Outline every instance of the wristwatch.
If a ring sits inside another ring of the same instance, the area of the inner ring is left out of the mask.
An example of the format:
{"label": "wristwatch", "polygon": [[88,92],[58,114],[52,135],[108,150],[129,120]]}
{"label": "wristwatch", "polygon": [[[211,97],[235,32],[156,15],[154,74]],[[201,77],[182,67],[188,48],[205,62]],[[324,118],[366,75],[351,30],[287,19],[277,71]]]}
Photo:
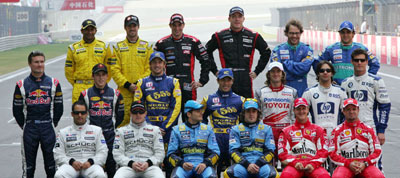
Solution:
{"label": "wristwatch", "polygon": [[364,161],[365,167],[368,167],[369,165],[367,161]]}

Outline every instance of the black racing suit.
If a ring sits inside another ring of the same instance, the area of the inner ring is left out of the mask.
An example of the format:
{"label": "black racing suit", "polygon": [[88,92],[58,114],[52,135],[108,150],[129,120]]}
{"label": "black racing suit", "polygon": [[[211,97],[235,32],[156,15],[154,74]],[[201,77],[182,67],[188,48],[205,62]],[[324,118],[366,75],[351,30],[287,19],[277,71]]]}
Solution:
{"label": "black racing suit", "polygon": [[210,58],[211,70],[215,75],[218,70],[213,57],[213,53],[217,48],[219,51],[219,56],[222,68],[231,68],[235,79],[232,88],[233,92],[246,98],[252,98],[253,96],[252,80],[249,75],[251,71],[255,49],[259,50],[260,58],[254,71],[258,76],[263,71],[270,57],[271,51],[261,35],[246,28],[244,28],[238,32],[235,32],[228,28],[213,34],[211,40],[206,45],[207,51]]}
{"label": "black racing suit", "polygon": [[58,80],[50,77],[43,74],[41,78],[36,78],[32,75],[22,80],[18,81],[14,92],[13,103],[13,114],[18,124],[23,130],[23,137],[22,150],[21,150],[23,157],[23,177],[34,177],[36,159],[39,143],[40,143],[43,155],[46,173],[48,178],[54,177],[55,171],[55,163],[53,155],[53,150],[56,139],[53,123],[56,127],[63,113],[63,100],[61,88]]}
{"label": "black racing suit", "polygon": [[[107,84],[103,89],[99,89],[94,86],[86,90],[82,91],[79,100],[83,101],[87,104],[89,112],[89,119],[91,125],[95,125],[102,128],[102,131],[107,144],[108,150],[108,154],[105,166],[107,173],[108,177],[113,177],[116,171],[116,164],[112,154],[114,138],[115,138],[115,133],[114,129],[122,123],[124,115],[124,107],[123,98],[118,89],[109,88]],[[112,119],[115,118],[115,121]]]}
{"label": "black racing suit", "polygon": [[[201,65],[201,70],[199,82],[204,86],[209,80],[209,72],[210,62],[207,52],[205,48],[198,39],[192,36],[185,34],[179,39],[174,39],[171,35],[161,38],[156,44],[154,48],[156,50],[164,53],[166,58],[166,74],[175,78],[179,79],[179,81],[182,93],[182,100],[181,111],[183,114],[184,104],[189,100],[197,100],[197,94],[196,90],[193,90],[191,84],[195,79],[194,75],[195,61],[195,57],[198,59]],[[182,114],[183,120],[186,120],[186,115]]]}

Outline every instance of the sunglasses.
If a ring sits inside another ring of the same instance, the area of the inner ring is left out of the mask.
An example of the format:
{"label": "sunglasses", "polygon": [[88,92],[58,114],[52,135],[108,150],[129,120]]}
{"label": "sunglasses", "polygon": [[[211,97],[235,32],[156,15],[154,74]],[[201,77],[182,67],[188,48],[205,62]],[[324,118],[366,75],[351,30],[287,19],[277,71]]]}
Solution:
{"label": "sunglasses", "polygon": [[362,62],[362,63],[366,61],[366,59],[352,59],[353,61],[357,63]]}
{"label": "sunglasses", "polygon": [[87,114],[87,111],[73,111],[73,114],[78,115],[80,114],[83,115]]}
{"label": "sunglasses", "polygon": [[132,114],[144,114],[145,112],[146,111],[141,109],[137,109],[132,111],[131,110]]}
{"label": "sunglasses", "polygon": [[319,73],[325,73],[323,72],[331,73],[333,71],[330,69],[321,69],[320,68]]}

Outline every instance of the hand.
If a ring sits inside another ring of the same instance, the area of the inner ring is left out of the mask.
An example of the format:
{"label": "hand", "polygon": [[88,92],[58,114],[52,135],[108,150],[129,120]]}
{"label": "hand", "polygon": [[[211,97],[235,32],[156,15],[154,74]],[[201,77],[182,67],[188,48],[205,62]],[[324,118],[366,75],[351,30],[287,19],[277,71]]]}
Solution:
{"label": "hand", "polygon": [[87,169],[92,166],[91,165],[90,163],[86,161],[86,163],[85,161],[82,165],[82,169]]}
{"label": "hand", "polygon": [[314,168],[311,164],[307,164],[305,168],[304,167],[304,171],[308,173],[312,173],[314,169]]}
{"label": "hand", "polygon": [[215,75],[217,77],[218,77],[219,71],[217,71]]}
{"label": "hand", "polygon": [[76,171],[80,171],[82,166],[82,163],[78,161],[74,161],[72,164],[72,166]]}
{"label": "hand", "polygon": [[191,82],[192,90],[196,90],[198,88],[203,86],[201,83],[194,81]]}
{"label": "hand", "polygon": [[247,171],[252,174],[257,174],[259,172],[259,168],[256,164],[252,163],[248,166]]}
{"label": "hand", "polygon": [[[362,163],[358,161],[354,161],[350,163],[349,167],[352,172],[356,175],[362,172],[360,170],[361,165],[359,164]],[[363,162],[362,164],[364,164]]]}
{"label": "hand", "polygon": [[384,145],[385,141],[385,134],[383,133],[378,133],[378,138],[381,145]]}
{"label": "hand", "polygon": [[139,162],[134,162],[132,165],[132,169],[136,171],[137,172],[142,172],[141,167],[141,163]]}
{"label": "hand", "polygon": [[164,129],[160,128],[160,130],[163,137],[166,133],[166,131]]}
{"label": "hand", "polygon": [[128,90],[132,93],[135,93],[135,91],[137,87],[135,84],[131,83],[131,85],[130,85]]}
{"label": "hand", "polygon": [[204,163],[200,163],[195,169],[195,171],[198,173],[196,174],[201,174],[205,169],[207,167]]}
{"label": "hand", "polygon": [[258,75],[254,72],[250,72],[249,75],[251,79],[252,77],[253,81],[257,76]]}
{"label": "hand", "polygon": [[304,169],[304,167],[302,163],[301,162],[297,162],[295,166],[296,169],[300,171],[303,171]]}
{"label": "hand", "polygon": [[184,163],[183,163],[182,167],[187,171],[192,170],[193,169],[193,165],[191,163],[187,162],[186,162]]}
{"label": "hand", "polygon": [[139,167],[142,173],[143,172],[149,167],[149,164],[146,162],[139,162]]}

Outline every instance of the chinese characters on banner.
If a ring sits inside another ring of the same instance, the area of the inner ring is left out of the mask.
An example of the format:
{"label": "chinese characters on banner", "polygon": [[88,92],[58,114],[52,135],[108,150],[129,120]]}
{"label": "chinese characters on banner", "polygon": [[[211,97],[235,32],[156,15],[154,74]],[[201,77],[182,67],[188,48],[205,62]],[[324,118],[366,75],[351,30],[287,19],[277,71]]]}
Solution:
{"label": "chinese characters on banner", "polygon": [[95,0],[64,0],[64,4],[62,5],[61,10],[90,10],[95,9]]}

